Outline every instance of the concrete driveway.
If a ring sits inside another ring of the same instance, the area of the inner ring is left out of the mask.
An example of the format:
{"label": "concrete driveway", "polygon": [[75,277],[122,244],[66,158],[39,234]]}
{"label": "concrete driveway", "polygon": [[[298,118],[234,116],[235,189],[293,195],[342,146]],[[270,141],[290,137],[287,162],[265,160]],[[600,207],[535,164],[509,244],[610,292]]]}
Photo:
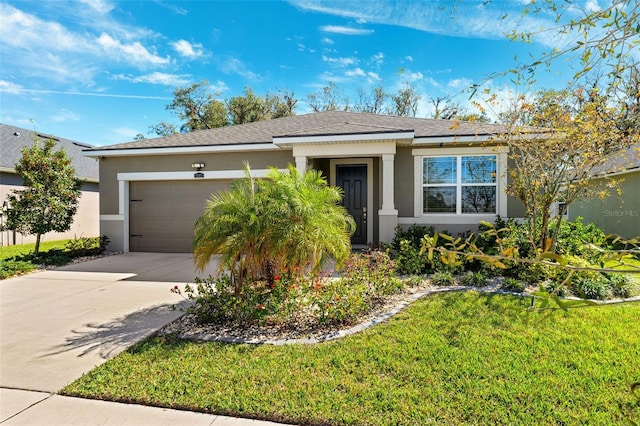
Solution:
{"label": "concrete driveway", "polygon": [[[171,287],[193,281],[196,274],[190,254],[127,253],[2,281],[0,281],[0,387],[54,393],[80,376],[180,316],[182,312],[173,309],[173,305],[185,303],[182,297],[170,292]],[[216,265],[211,264],[209,269],[199,276],[205,276],[214,272]]]}

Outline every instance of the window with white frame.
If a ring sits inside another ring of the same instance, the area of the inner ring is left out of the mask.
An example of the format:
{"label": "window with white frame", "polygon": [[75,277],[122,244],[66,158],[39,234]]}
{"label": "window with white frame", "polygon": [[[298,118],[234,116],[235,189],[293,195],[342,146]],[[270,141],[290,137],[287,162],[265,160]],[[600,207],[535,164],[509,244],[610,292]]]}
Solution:
{"label": "window with white frame", "polygon": [[422,208],[423,214],[497,214],[498,169],[496,155],[452,155],[450,156],[427,156],[422,158]]}

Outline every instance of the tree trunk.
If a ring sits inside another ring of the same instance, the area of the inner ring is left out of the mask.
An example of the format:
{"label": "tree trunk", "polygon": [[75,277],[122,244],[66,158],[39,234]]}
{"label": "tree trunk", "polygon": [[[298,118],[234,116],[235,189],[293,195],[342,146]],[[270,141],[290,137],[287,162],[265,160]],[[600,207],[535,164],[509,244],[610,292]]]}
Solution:
{"label": "tree trunk", "polygon": [[41,239],[41,235],[39,232],[37,235],[35,248],[34,252],[34,256],[37,257],[39,253],[40,243]]}

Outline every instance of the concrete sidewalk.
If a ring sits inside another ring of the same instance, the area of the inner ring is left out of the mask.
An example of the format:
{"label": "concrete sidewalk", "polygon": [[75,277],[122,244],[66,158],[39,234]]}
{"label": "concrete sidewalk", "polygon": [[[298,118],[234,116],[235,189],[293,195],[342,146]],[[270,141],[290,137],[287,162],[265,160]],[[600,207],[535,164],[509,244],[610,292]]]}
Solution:
{"label": "concrete sidewalk", "polygon": [[126,425],[137,426],[141,425],[160,426],[190,425],[197,426],[260,426],[277,425],[277,423],[183,411],[137,405],[82,399],[44,393],[9,389],[0,389],[0,424],[10,426],[43,425],[58,426],[56,425],[75,426],[93,425],[114,426]]}
{"label": "concrete sidewalk", "polygon": [[[186,303],[182,297],[169,291],[174,286],[192,282],[196,274],[189,254],[128,253],[0,281],[0,424],[57,425],[94,424],[110,425],[131,424],[203,424],[256,425],[260,422],[172,410],[63,397],[55,394],[59,390],[96,366],[106,361],[180,316],[183,312],[173,309],[174,305]],[[206,276],[215,270],[215,264],[199,276]]]}

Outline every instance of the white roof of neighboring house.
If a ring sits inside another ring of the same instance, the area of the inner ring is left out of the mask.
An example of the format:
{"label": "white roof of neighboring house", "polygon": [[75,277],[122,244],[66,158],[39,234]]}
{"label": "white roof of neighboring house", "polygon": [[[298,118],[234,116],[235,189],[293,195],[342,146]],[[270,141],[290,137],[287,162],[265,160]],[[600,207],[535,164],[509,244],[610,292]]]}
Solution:
{"label": "white roof of neighboring house", "polygon": [[83,155],[83,150],[93,148],[93,146],[88,144],[41,133],[5,124],[0,124],[0,170],[14,173],[15,165],[21,157],[23,147],[28,146],[32,146],[36,137],[44,140],[50,138],[56,141],[56,149],[63,147],[67,155],[70,159],[77,175],[80,179],[97,182],[99,177],[99,166],[96,160]]}

